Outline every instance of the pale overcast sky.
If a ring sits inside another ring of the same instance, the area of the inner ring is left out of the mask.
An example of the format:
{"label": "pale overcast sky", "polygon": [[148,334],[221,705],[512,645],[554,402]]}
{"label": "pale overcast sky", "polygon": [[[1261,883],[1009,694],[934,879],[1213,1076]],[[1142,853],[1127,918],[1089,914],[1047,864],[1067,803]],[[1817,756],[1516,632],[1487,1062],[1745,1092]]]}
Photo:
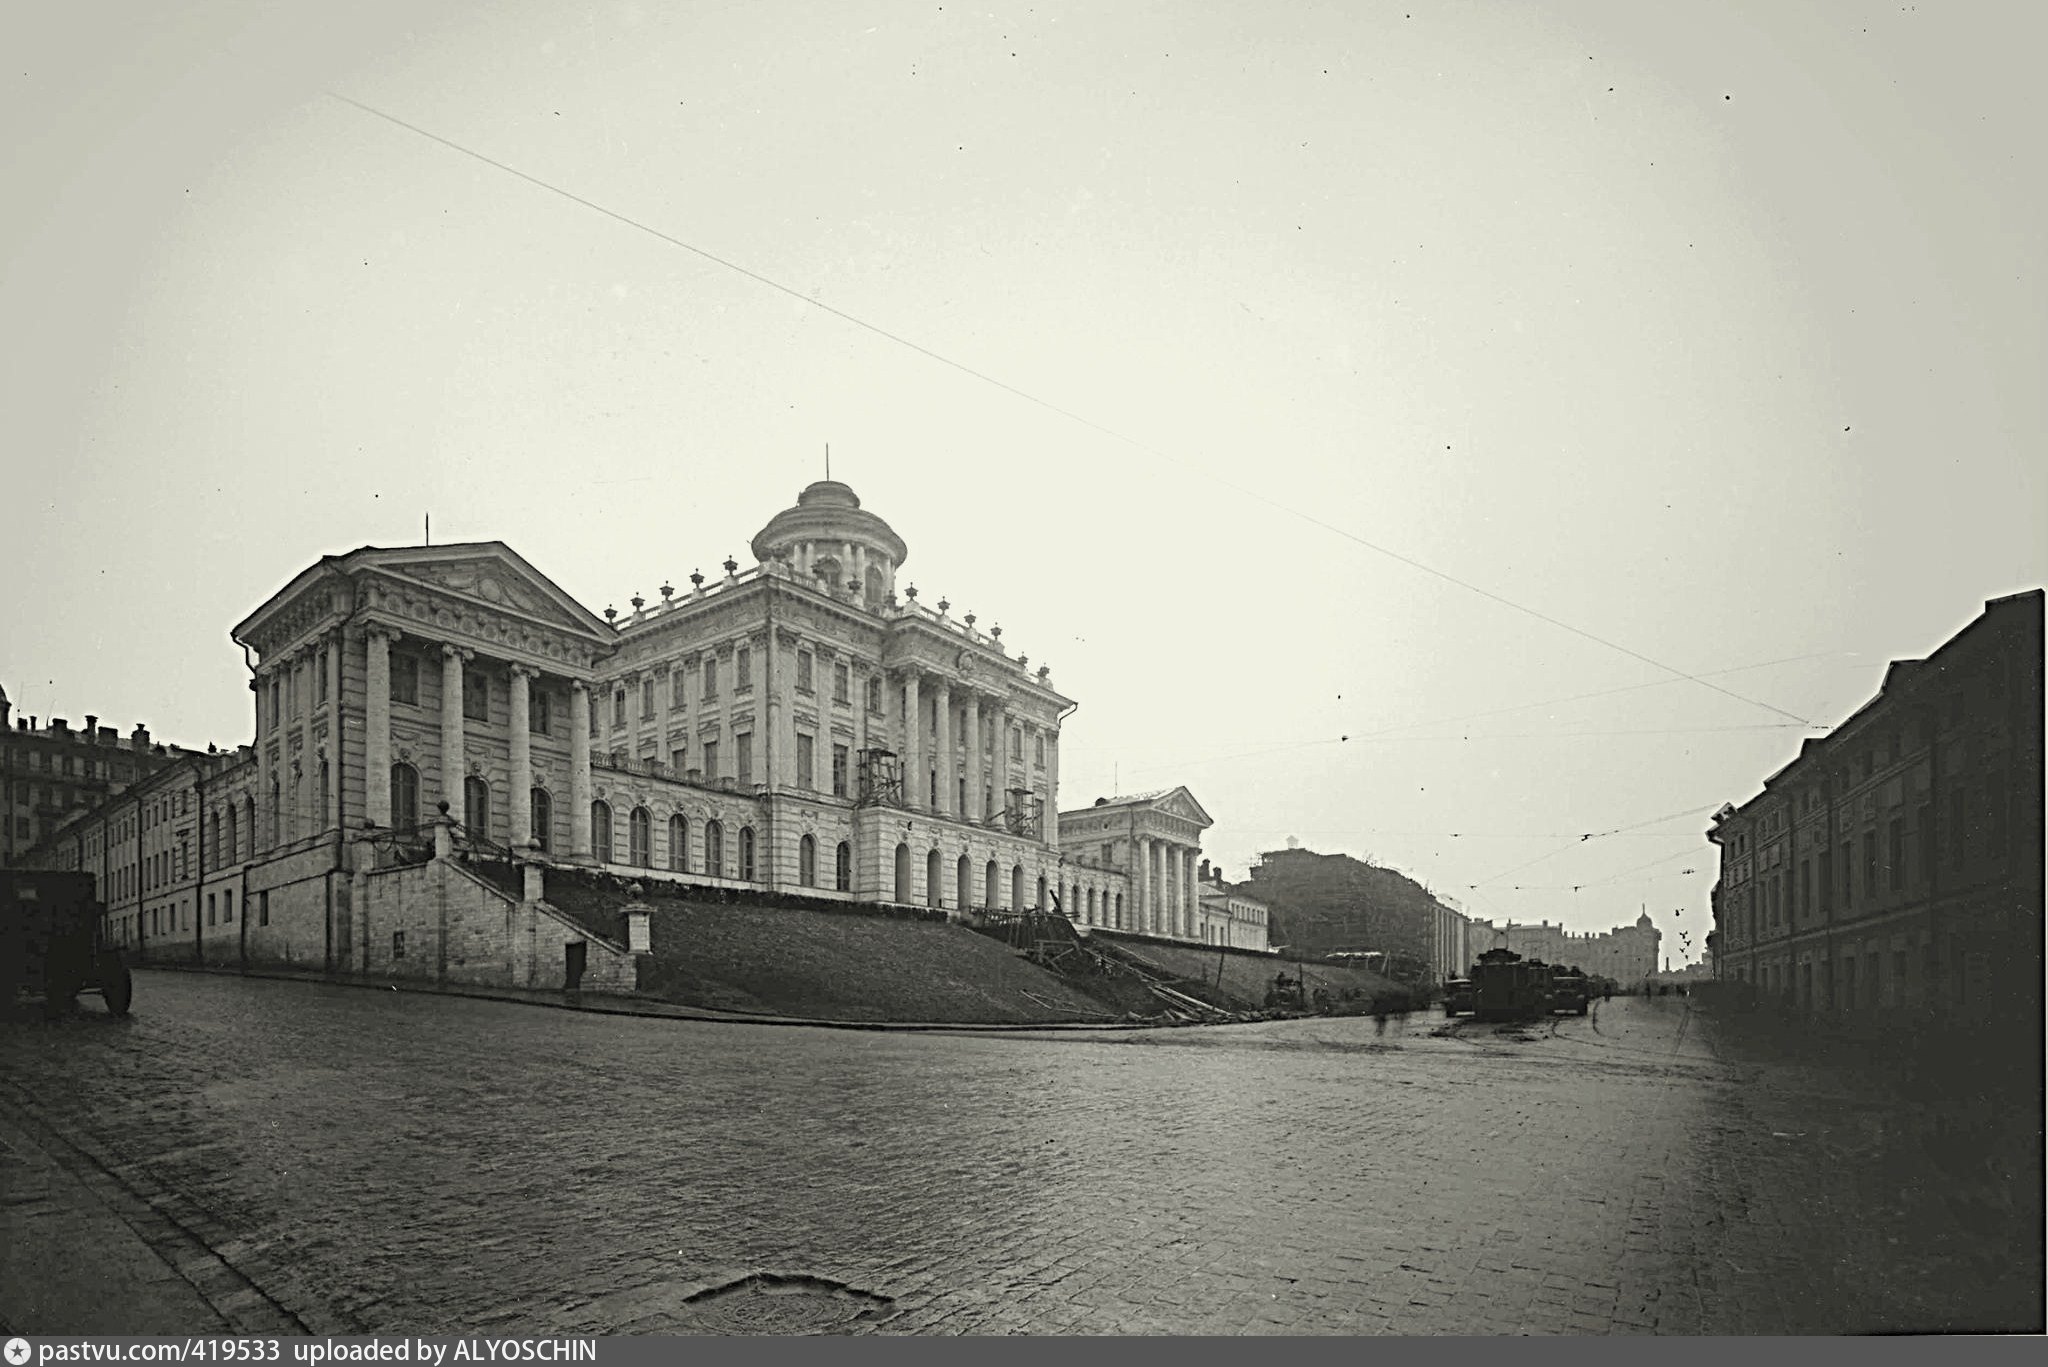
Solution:
{"label": "pale overcast sky", "polygon": [[[993,624],[1081,704],[1065,730],[1063,804],[1185,782],[1216,818],[1206,851],[1233,875],[1287,838],[1397,866],[1480,915],[1605,930],[1649,908],[1674,951],[1709,928],[1707,820],[1871,695],[1889,658],[1929,651],[1994,597],[2043,582],[2043,310],[2038,6],[1801,3],[1299,4],[561,3],[286,5],[221,1],[20,7],[9,21],[0,253],[10,592],[0,610],[0,678],[21,711],[132,726],[190,745],[249,738],[247,675],[227,629],[316,556],[379,543],[503,539],[596,611],[713,568],[823,471],[821,457],[910,543],[906,579]],[[995,385],[607,215],[619,214],[999,382]],[[574,201],[348,103],[353,100],[589,202]]]}

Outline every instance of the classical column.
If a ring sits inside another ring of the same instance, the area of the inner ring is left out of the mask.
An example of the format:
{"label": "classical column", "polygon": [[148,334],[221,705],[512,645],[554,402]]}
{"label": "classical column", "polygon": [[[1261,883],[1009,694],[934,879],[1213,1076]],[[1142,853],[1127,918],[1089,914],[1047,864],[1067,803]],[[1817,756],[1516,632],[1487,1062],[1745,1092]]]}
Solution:
{"label": "classical column", "polygon": [[464,688],[464,662],[474,653],[454,645],[443,645],[442,650],[440,795],[449,805],[449,814],[458,821],[464,818],[462,786],[465,771]]}
{"label": "classical column", "polygon": [[729,658],[717,657],[716,671],[723,676],[719,698],[720,709],[718,766],[716,772],[707,772],[706,779],[715,784],[728,774],[737,772],[734,750],[733,717],[737,694],[737,651],[733,650]]}
{"label": "classical column", "polygon": [[929,807],[929,779],[924,756],[924,733],[919,670],[906,671],[905,686],[905,721],[906,743],[905,806],[915,809]]}
{"label": "classical column", "polygon": [[1011,787],[1010,768],[1011,753],[1010,744],[1010,728],[1011,714],[1007,696],[997,703],[995,722],[995,759],[993,784],[1000,807],[1007,807],[1007,790]]}
{"label": "classical column", "polygon": [[1182,910],[1180,900],[1181,847],[1176,843],[1168,842],[1162,848],[1162,933],[1171,936],[1178,936],[1181,932],[1180,919]]}
{"label": "classical column", "polygon": [[1188,921],[1186,932],[1191,939],[1196,935],[1201,917],[1201,906],[1200,887],[1197,871],[1197,860],[1200,847],[1191,847],[1184,853],[1183,864],[1184,885],[1188,901]]}
{"label": "classical column", "polygon": [[977,692],[968,692],[965,709],[965,722],[968,738],[966,776],[966,800],[962,814],[964,819],[978,823],[986,819],[986,811],[983,799],[981,697]]}
{"label": "classical column", "polygon": [[592,701],[587,683],[576,680],[571,682],[569,715],[571,760],[569,795],[570,858],[588,863],[591,858],[591,805],[592,797],[590,727]]}
{"label": "classical column", "polygon": [[[768,781],[777,790],[794,790],[796,786],[794,704],[795,653],[799,640],[794,632],[777,629],[767,642],[767,736],[768,756],[765,762]],[[785,648],[789,651],[789,659],[783,659]],[[814,776],[816,758],[814,741]]]}
{"label": "classical column", "polygon": [[365,724],[365,763],[364,786],[366,819],[380,827],[389,827],[392,821],[391,798],[390,672],[389,647],[393,633],[382,625],[372,624],[363,631],[367,654]]}
{"label": "classical column", "polygon": [[1050,848],[1057,850],[1061,848],[1059,821],[1059,734],[1056,726],[1047,729],[1047,788],[1045,818],[1045,841]]}
{"label": "classical column", "polygon": [[935,682],[934,709],[936,728],[935,761],[937,772],[935,812],[943,816],[953,814],[957,779],[954,754],[950,680],[940,675]]}
{"label": "classical column", "polygon": [[1133,890],[1131,928],[1140,931],[1151,930],[1149,914],[1150,866],[1152,843],[1149,837],[1136,837],[1133,842],[1133,863],[1137,875]]}
{"label": "classical column", "polygon": [[329,788],[327,798],[332,824],[336,827],[343,825],[343,777],[345,765],[344,722],[345,712],[342,706],[342,669],[344,657],[342,632],[335,630],[327,638],[324,666],[328,683],[329,730],[328,737]]}
{"label": "classical column", "polygon": [[531,798],[532,776],[530,725],[530,687],[536,671],[526,665],[514,662],[510,667],[510,791],[506,800],[508,843],[517,848],[532,836]]}

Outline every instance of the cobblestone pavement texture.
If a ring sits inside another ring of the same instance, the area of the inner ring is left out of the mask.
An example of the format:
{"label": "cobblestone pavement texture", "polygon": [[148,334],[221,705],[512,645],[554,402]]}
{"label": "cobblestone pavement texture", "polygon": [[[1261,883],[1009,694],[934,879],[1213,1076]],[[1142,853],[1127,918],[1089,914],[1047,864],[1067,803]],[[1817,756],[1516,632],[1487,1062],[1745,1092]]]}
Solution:
{"label": "cobblestone pavement texture", "polygon": [[[135,1016],[0,1025],[0,1136],[21,1147],[1,1232],[11,1244],[54,1236],[11,1191],[20,1164],[57,1163],[196,1287],[218,1321],[248,1332],[674,1332],[709,1327],[698,1294],[757,1272],[764,1327],[786,1282],[857,1288],[852,1333],[1785,1333],[2038,1327],[2040,1265],[1979,1200],[1949,1200],[1935,1187],[1874,1200],[1871,1172],[1897,1172],[1907,1131],[1885,1099],[1729,1053],[1711,1019],[1676,999],[1615,999],[1582,1018],[1518,1027],[1357,1018],[1079,1035],[887,1034],[592,1015],[428,994],[158,972],[141,974]],[[22,1316],[0,1285],[0,1321]]]}

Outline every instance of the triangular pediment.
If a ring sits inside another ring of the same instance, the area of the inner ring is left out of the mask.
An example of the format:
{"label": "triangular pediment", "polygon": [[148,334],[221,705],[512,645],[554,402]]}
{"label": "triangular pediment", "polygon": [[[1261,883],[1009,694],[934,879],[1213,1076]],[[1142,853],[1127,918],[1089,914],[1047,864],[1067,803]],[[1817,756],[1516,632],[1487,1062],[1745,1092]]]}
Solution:
{"label": "triangular pediment", "polygon": [[1156,810],[1180,819],[1192,822],[1204,828],[1213,825],[1213,820],[1194,798],[1185,786],[1176,788],[1151,804]]}
{"label": "triangular pediment", "polygon": [[476,604],[608,642],[615,640],[615,631],[500,541],[449,546],[367,550],[356,553],[361,566],[464,598]]}

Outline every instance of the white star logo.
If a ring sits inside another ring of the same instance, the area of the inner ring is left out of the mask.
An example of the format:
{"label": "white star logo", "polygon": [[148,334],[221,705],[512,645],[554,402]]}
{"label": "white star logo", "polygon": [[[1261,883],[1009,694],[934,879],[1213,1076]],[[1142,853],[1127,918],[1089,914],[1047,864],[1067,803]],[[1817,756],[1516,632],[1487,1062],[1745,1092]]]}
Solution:
{"label": "white star logo", "polygon": [[29,1361],[31,1354],[30,1344],[24,1339],[19,1337],[9,1338],[5,1346],[6,1361],[14,1367],[21,1367]]}

